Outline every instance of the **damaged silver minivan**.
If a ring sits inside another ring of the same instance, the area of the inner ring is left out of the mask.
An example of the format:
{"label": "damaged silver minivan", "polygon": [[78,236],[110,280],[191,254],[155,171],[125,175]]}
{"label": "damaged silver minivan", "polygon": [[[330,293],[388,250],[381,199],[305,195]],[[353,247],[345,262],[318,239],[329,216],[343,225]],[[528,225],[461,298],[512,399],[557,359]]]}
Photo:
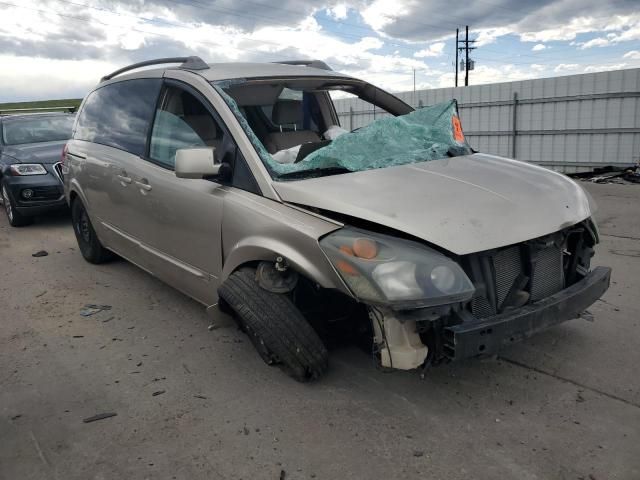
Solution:
{"label": "damaged silver minivan", "polygon": [[[267,364],[277,364],[299,381],[317,379],[328,367],[327,345],[346,339],[367,343],[380,367],[421,370],[437,363],[490,353],[556,324],[577,317],[609,288],[610,268],[589,266],[598,238],[590,197],[570,178],[535,165],[475,152],[464,138],[455,100],[415,110],[398,98],[366,82],[333,71],[320,61],[301,61],[267,64],[207,64],[195,57],[156,60],[132,65],[109,75],[83,100],[71,139],[64,149],[64,185],[81,254],[91,263],[100,263],[118,254],[207,306],[214,315],[219,309],[232,314]],[[341,128],[332,97],[356,95],[364,106],[385,113],[367,126],[350,132]],[[128,71],[151,65],[164,65],[155,69]]]}

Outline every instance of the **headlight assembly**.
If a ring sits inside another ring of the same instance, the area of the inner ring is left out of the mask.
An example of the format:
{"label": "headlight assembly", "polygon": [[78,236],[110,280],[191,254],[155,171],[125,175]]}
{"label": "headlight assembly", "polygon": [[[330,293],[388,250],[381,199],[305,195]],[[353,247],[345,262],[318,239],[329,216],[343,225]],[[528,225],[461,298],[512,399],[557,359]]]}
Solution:
{"label": "headlight assembly", "polygon": [[10,165],[10,170],[13,175],[19,176],[40,175],[45,175],[49,172],[40,164],[26,164],[14,164]]}
{"label": "headlight assembly", "polygon": [[321,239],[319,244],[340,275],[357,298],[365,302],[388,305],[396,309],[428,307],[450,304],[470,300],[475,290],[474,287],[462,269],[457,263],[440,253],[418,243],[380,234],[368,232],[349,227],[345,227]]}

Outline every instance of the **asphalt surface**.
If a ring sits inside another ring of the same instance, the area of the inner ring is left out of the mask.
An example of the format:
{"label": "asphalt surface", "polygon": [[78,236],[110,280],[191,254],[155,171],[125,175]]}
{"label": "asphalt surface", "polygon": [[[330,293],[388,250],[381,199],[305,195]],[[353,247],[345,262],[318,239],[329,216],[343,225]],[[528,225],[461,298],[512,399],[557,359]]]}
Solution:
{"label": "asphalt surface", "polygon": [[[594,322],[577,318],[505,351],[497,358],[467,361],[433,369],[423,382],[414,372],[383,373],[376,370],[371,359],[357,347],[331,351],[329,373],[318,384],[298,384],[273,367],[264,365],[244,335],[233,327],[207,331],[210,321],[200,305],[122,260],[98,267],[83,262],[66,216],[44,219],[29,228],[13,229],[0,217],[0,479],[345,479],[640,479],[640,185],[587,185],[601,207],[597,215],[603,237],[594,263],[613,266],[613,283],[606,295],[591,308]],[[109,305],[112,309],[81,316],[85,304]],[[118,415],[88,423],[82,420],[105,412]],[[38,250],[47,250],[49,256],[31,257]]]}

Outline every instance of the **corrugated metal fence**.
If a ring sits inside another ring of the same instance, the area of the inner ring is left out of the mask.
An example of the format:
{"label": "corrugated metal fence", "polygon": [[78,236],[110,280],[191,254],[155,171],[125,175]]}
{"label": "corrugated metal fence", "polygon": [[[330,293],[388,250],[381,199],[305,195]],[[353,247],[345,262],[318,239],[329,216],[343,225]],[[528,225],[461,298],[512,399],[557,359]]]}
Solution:
{"label": "corrugated metal fence", "polygon": [[[435,89],[400,93],[399,97],[415,107],[425,106],[456,98],[459,104],[461,119],[466,136],[473,147],[480,151],[546,165],[567,173],[573,173],[604,165],[627,166],[640,162],[640,68],[605,72],[464,87]],[[380,110],[372,111],[371,105],[358,99],[341,99],[335,101],[341,124],[348,129],[361,127],[387,114]]]}

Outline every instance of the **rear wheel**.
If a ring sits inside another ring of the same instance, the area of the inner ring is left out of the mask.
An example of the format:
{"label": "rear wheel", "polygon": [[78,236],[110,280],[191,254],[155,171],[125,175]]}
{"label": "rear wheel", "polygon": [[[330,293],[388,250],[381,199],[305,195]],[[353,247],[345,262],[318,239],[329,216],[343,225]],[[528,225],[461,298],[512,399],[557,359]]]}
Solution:
{"label": "rear wheel", "polygon": [[241,326],[264,361],[269,365],[278,364],[293,378],[302,382],[314,380],[320,377],[328,368],[328,353],[320,338],[293,303],[285,294],[272,293],[261,288],[255,279],[255,272],[251,270],[241,270],[233,273],[220,287],[218,291],[219,295],[234,311]]}
{"label": "rear wheel", "polygon": [[1,195],[2,199],[3,206],[9,222],[11,226],[15,227],[19,227],[28,225],[33,222],[33,217],[25,216],[21,214],[16,210],[15,205],[10,197],[7,189],[5,185],[2,185]]}
{"label": "rear wheel", "polygon": [[103,263],[113,258],[114,254],[102,246],[89,219],[86,209],[80,199],[77,198],[73,201],[71,210],[74,232],[83,258],[90,263],[97,264]]}

